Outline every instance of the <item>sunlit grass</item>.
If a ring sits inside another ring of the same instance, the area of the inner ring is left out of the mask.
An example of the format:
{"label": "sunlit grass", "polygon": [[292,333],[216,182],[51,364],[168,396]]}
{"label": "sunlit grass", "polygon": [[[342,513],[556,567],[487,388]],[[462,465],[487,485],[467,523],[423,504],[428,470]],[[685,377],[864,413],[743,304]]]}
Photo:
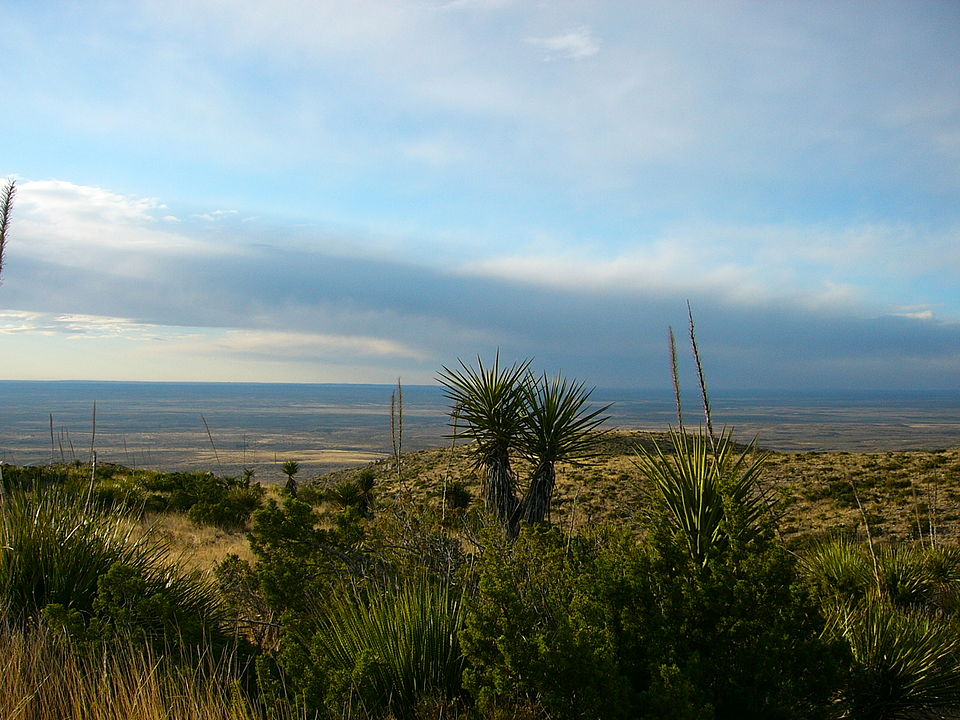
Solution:
{"label": "sunlit grass", "polygon": [[[121,642],[92,651],[79,651],[54,630],[44,625],[27,631],[0,624],[0,717],[11,720],[259,720],[265,717],[261,708],[241,691],[238,673],[226,663],[216,664],[202,656],[189,671],[146,649]],[[270,716],[279,720],[293,717],[292,713],[280,710]]]}

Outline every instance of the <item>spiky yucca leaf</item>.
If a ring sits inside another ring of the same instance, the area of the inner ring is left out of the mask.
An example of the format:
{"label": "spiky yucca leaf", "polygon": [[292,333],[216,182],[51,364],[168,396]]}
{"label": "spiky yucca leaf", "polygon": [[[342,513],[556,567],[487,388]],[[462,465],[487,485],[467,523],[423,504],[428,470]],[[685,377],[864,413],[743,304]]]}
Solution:
{"label": "spiky yucca leaf", "polygon": [[316,638],[325,652],[344,673],[355,677],[362,664],[361,687],[356,687],[355,692],[367,711],[376,714],[388,709],[401,718],[410,716],[419,701],[426,698],[453,700],[460,695],[463,661],[459,641],[459,633],[463,625],[462,592],[450,586],[418,577],[386,590],[372,586],[343,596],[331,606],[323,608],[319,614],[319,628]]}
{"label": "spiky yucca leaf", "polygon": [[596,431],[608,418],[602,414],[609,409],[610,404],[594,409],[588,407],[593,390],[587,390],[581,381],[570,381],[560,374],[551,379],[545,374],[539,378],[529,377],[523,387],[526,409],[519,439],[521,452],[534,464],[545,462],[575,462],[589,458],[595,454],[599,437]]}
{"label": "spiky yucca leaf", "polygon": [[486,367],[479,356],[476,369],[460,361],[460,369],[444,367],[437,378],[444,387],[446,396],[453,404],[458,424],[457,435],[475,441],[474,453],[479,464],[486,463],[486,458],[512,446],[522,426],[524,409],[523,381],[530,365],[529,360],[501,368],[498,353],[492,366]]}
{"label": "spiky yucca leaf", "polygon": [[656,441],[651,448],[637,446],[635,463],[652,483],[653,499],[667,510],[666,516],[677,534],[683,539],[696,565],[705,566],[713,555],[727,546],[732,532],[743,540],[749,540],[765,531],[769,515],[769,508],[757,489],[757,481],[766,460],[766,455],[755,451],[753,443],[742,451],[736,446],[730,431],[723,431],[719,438],[713,439],[701,428],[697,434],[687,436],[672,428],[669,434],[673,452],[669,452]]}
{"label": "spiky yucca leaf", "polygon": [[501,369],[498,353],[492,366],[486,368],[479,357],[477,369],[460,362],[460,369],[444,367],[437,378],[444,387],[446,396],[453,404],[457,436],[472,439],[474,443],[471,448],[477,467],[484,470],[484,492],[485,504],[505,527],[515,528],[517,504],[514,479],[510,463],[510,452],[521,430],[525,410],[522,386],[530,361],[524,361]]}
{"label": "spiky yucca leaf", "polygon": [[852,681],[845,694],[846,716],[858,720],[907,720],[915,718],[940,718],[944,710],[955,710],[960,704],[960,635],[952,624],[935,614],[896,606],[886,601],[872,598],[855,605],[840,606],[835,609],[833,629],[849,643],[854,662]]}
{"label": "spiky yucca leaf", "polygon": [[530,488],[524,503],[524,519],[528,522],[540,522],[548,518],[556,474],[555,465],[559,462],[582,462],[595,454],[599,437],[598,429],[607,419],[603,414],[611,405],[589,409],[589,400],[593,390],[586,390],[582,381],[569,381],[560,374],[551,379],[545,374],[539,378],[528,376],[523,388],[525,403],[524,421],[518,439],[519,450],[534,468]]}

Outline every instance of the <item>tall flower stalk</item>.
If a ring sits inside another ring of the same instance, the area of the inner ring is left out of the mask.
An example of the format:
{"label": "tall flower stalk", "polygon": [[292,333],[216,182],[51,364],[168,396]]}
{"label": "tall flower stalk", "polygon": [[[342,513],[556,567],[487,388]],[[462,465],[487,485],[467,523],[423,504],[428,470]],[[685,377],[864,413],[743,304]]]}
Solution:
{"label": "tall flower stalk", "polygon": [[10,224],[14,199],[16,191],[16,185],[14,180],[9,180],[3,189],[0,193],[0,278],[2,275],[4,257]]}

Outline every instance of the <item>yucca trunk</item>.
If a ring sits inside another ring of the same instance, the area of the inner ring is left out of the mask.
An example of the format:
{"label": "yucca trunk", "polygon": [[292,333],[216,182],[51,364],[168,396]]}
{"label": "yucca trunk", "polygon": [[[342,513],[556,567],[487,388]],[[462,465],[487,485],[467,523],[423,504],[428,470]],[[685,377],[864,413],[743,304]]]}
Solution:
{"label": "yucca trunk", "polygon": [[556,475],[555,464],[547,462],[538,466],[532,477],[529,494],[523,512],[523,520],[532,524],[550,521],[550,511],[553,492],[555,487]]}
{"label": "yucca trunk", "polygon": [[511,534],[515,534],[517,529],[518,501],[515,494],[514,481],[507,450],[497,450],[487,458],[485,464],[485,477],[484,498],[486,507],[503,525]]}

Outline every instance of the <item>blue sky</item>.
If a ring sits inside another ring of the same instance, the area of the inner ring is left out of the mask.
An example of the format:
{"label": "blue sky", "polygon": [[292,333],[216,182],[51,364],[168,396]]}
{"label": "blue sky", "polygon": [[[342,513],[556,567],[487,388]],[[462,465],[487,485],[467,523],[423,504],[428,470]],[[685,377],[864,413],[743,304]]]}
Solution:
{"label": "blue sky", "polygon": [[960,377],[960,3],[948,2],[545,2],[498,0],[319,1],[36,2],[0,2],[0,51],[6,62],[0,130],[0,172],[20,185],[0,291],[0,338],[4,379],[225,380],[331,382],[430,382],[441,365],[496,352],[610,387],[669,388],[667,326],[684,333],[687,299],[693,304],[709,379],[716,389],[957,389]]}

